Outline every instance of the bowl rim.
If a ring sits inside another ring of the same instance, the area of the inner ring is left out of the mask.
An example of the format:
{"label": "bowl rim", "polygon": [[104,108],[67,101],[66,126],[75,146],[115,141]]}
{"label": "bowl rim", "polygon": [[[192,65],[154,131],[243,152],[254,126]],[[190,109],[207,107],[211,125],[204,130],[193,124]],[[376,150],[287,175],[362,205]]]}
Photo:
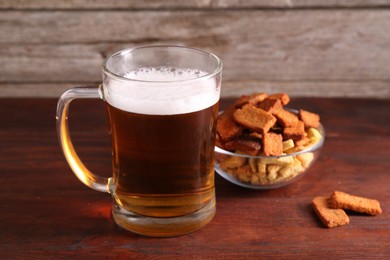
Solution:
{"label": "bowl rim", "polygon": [[[314,151],[322,147],[324,143],[326,134],[324,126],[320,123],[319,127],[314,129],[317,129],[321,134],[322,138],[314,145],[300,151],[293,153],[281,155],[273,156],[258,155],[254,156],[246,154],[244,154],[234,153],[223,149],[217,146],[216,145],[214,151],[217,153],[233,156],[241,157],[258,159],[273,158],[279,158],[293,156],[310,152]],[[284,108],[287,110],[294,113],[294,114],[298,114],[298,110],[289,108]],[[218,113],[219,116],[221,114],[225,111],[223,110]]]}

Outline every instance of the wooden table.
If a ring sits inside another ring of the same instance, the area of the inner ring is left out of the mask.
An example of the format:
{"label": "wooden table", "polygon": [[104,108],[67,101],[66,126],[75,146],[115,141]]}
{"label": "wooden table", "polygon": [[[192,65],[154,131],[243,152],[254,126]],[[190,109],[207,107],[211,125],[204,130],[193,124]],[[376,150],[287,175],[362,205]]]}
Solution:
{"label": "wooden table", "polygon": [[[184,259],[188,258],[205,259],[234,259],[268,257],[306,258],[390,258],[390,100],[335,99],[321,98],[296,98],[289,107],[305,108],[319,113],[327,131],[325,144],[319,159],[304,178],[284,188],[267,191],[254,191],[235,186],[216,176],[217,214],[211,223],[201,230],[185,236],[170,238],[149,238],[130,233],[117,227],[110,216],[111,199],[109,195],[90,190],[79,182],[69,168],[59,148],[55,126],[56,99],[0,99],[0,259],[31,258],[82,258],[86,257],[109,258],[149,258]],[[107,118],[103,102],[82,100],[74,102],[70,112],[70,124],[76,148],[88,167],[96,173],[109,176],[111,171],[110,142],[107,132]],[[350,213],[350,225],[332,229],[323,228],[309,204],[314,196],[330,194],[335,189],[380,200],[384,213],[374,217]],[[222,107],[229,101],[224,99]]]}

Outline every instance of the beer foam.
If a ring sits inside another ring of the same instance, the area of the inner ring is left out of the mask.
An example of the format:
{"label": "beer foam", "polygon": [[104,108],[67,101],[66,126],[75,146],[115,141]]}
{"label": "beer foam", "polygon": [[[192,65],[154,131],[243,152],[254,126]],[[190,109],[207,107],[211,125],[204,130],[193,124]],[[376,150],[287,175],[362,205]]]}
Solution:
{"label": "beer foam", "polygon": [[125,73],[124,77],[130,79],[140,80],[145,81],[178,81],[194,79],[203,76],[207,74],[206,72],[200,70],[190,69],[186,69],[171,67],[144,67],[136,70]]}
{"label": "beer foam", "polygon": [[220,81],[213,77],[209,77],[201,78],[208,73],[203,71],[194,69],[187,69],[168,67],[163,67],[153,68],[146,67],[127,72],[122,76],[127,79],[114,78],[105,79],[104,84],[104,96],[106,101],[111,105],[125,111],[142,114],[161,115],[166,115],[181,114],[199,111],[214,105],[219,100],[220,92]]}

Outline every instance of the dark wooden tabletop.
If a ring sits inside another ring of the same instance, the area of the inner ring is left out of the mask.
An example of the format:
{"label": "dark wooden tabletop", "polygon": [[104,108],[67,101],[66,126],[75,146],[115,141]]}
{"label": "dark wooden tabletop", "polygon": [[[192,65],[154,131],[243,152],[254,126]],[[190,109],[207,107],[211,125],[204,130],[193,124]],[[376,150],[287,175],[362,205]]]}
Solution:
{"label": "dark wooden tabletop", "polygon": [[[269,257],[333,259],[337,258],[388,259],[390,255],[390,100],[315,98],[295,98],[289,107],[304,108],[319,113],[326,130],[326,140],[320,157],[305,177],[287,187],[266,191],[254,191],[235,186],[216,176],[217,214],[210,224],[198,231],[184,236],[169,238],[153,238],[140,236],[120,229],[110,217],[111,199],[109,195],[92,190],[80,183],[71,171],[63,156],[58,144],[55,126],[56,99],[0,99],[0,259],[31,258],[76,258],[95,257],[99,258],[234,259]],[[105,107],[102,101],[80,100],[70,106],[70,127],[76,148],[81,158],[91,170],[97,174],[111,176],[111,154]],[[383,213],[375,217],[351,213],[349,225],[332,229],[324,228],[313,212],[310,203],[315,195],[329,195],[334,189],[377,199],[381,202]],[[222,107],[229,101],[224,99]]]}

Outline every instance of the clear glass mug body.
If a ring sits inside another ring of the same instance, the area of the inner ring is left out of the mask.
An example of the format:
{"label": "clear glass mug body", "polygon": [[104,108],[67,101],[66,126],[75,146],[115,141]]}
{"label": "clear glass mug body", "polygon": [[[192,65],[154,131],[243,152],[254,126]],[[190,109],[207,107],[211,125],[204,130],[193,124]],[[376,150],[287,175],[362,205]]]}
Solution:
{"label": "clear glass mug body", "polygon": [[[59,99],[57,110],[57,128],[61,145],[68,163],[78,178],[85,184],[94,189],[111,193],[113,200],[112,214],[115,221],[121,227],[140,234],[154,236],[175,236],[191,232],[204,226],[212,219],[215,213],[214,170],[214,157],[215,131],[221,83],[222,64],[219,58],[212,54],[196,49],[172,46],[149,46],[120,51],[106,59],[103,64],[103,84],[96,88],[81,87],[68,90]],[[105,100],[110,122],[110,133],[112,138],[113,164],[112,177],[107,179],[91,173],[78,158],[70,139],[67,122],[69,103],[76,98],[99,98]],[[137,72],[126,76],[129,71]]]}

